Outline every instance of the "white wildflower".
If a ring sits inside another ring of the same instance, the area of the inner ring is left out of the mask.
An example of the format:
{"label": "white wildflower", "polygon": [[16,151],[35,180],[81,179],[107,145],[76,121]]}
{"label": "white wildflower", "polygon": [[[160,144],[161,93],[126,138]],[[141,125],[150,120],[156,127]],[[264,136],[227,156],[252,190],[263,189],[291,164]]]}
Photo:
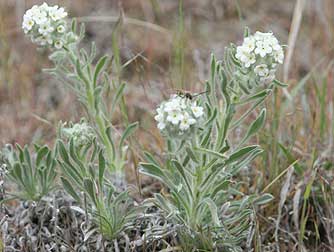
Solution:
{"label": "white wildflower", "polygon": [[161,130],[165,129],[166,125],[164,122],[159,122],[157,125],[158,129]]}
{"label": "white wildflower", "polygon": [[244,64],[246,68],[248,68],[253,64],[256,62],[256,57],[254,53],[249,53],[245,55]]}
{"label": "white wildflower", "polygon": [[31,8],[32,9],[27,10],[25,14],[24,13],[24,17],[31,18],[40,12],[39,6],[35,5]]}
{"label": "white wildflower", "polygon": [[38,30],[39,33],[43,35],[46,35],[54,31],[54,27],[51,26],[50,22],[46,22],[42,24],[41,24]]}
{"label": "white wildflower", "polygon": [[23,24],[22,22],[22,27],[25,33],[28,33],[33,27],[35,23],[32,18],[28,17],[24,17]]}
{"label": "white wildflower", "polygon": [[49,11],[51,7],[49,7],[47,3],[44,2],[43,4],[39,6],[39,10],[44,12],[48,12]]}
{"label": "white wildflower", "polygon": [[266,54],[270,54],[272,51],[272,49],[269,44],[263,41],[257,41],[256,43],[256,47],[254,52],[262,57],[262,58],[266,56]]}
{"label": "white wildflower", "polygon": [[64,8],[58,8],[58,6],[55,6],[50,9],[49,14],[52,20],[57,21],[66,17],[67,16],[67,12],[64,11]]}
{"label": "white wildflower", "polygon": [[256,33],[245,38],[242,45],[237,47],[235,56],[240,62],[242,66],[243,70],[246,74],[242,73],[244,76],[251,72],[255,73],[255,77],[251,77],[254,75],[247,75],[249,77],[242,77],[245,78],[256,78],[255,81],[257,83],[263,83],[267,84],[271,82],[275,79],[275,74],[278,64],[282,64],[284,60],[284,53],[283,49],[278,40],[271,32],[265,33],[257,31]]}
{"label": "white wildflower", "polygon": [[60,33],[64,33],[65,32],[65,28],[64,25],[61,25],[57,27],[57,32]]}
{"label": "white wildflower", "polygon": [[187,130],[192,124],[196,123],[196,120],[194,118],[190,117],[188,113],[184,113],[183,118],[180,123],[180,130],[183,131]]}
{"label": "white wildflower", "polygon": [[168,102],[166,103],[164,107],[165,107],[164,111],[169,113],[170,112],[176,111],[181,109],[179,100],[175,98],[173,99],[172,99]]}
{"label": "white wildflower", "polygon": [[68,43],[75,42],[74,36],[72,36],[72,32],[66,32],[66,22],[65,18],[67,14],[63,8],[56,5],[54,6],[49,6],[46,2],[41,5],[34,5],[31,9],[27,10],[23,17],[22,28],[24,32],[30,37],[32,41],[40,46],[51,47],[57,49],[61,49],[64,45]]}
{"label": "white wildflower", "polygon": [[33,19],[36,23],[36,24],[40,25],[48,21],[47,14],[47,13],[43,11],[38,11],[40,12],[36,12],[34,16],[32,17]]}
{"label": "white wildflower", "polygon": [[62,41],[60,40],[56,40],[58,41],[55,41],[54,45],[56,49],[61,49],[63,46],[64,45]]}
{"label": "white wildflower", "polygon": [[254,35],[254,39],[258,41],[259,40],[265,40],[271,37],[273,34],[272,32],[267,33],[259,32],[261,31],[256,31]]}
{"label": "white wildflower", "polygon": [[155,119],[155,120],[159,122],[163,121],[164,117],[163,118],[163,114],[158,114],[154,117]]}
{"label": "white wildflower", "polygon": [[187,118],[185,118],[181,121],[180,126],[180,130],[183,131],[187,130],[190,126],[190,125]]}
{"label": "white wildflower", "polygon": [[179,123],[183,118],[183,114],[179,111],[178,110],[174,110],[170,112],[169,111],[167,118],[166,117],[167,121],[168,121],[175,125]]}
{"label": "white wildflower", "polygon": [[276,62],[280,63],[278,64],[283,64],[284,58],[284,52],[282,48],[281,49],[281,46],[279,50],[275,50],[273,54],[273,56]]}
{"label": "white wildflower", "polygon": [[253,51],[255,48],[255,39],[252,37],[246,37],[244,40],[243,46],[242,46],[244,51],[249,52],[249,53]]}
{"label": "white wildflower", "polygon": [[251,65],[255,63],[256,61],[256,59],[255,54],[244,50],[244,47],[238,47],[237,50],[236,58],[240,60],[244,65],[247,68]]}
{"label": "white wildflower", "polygon": [[189,136],[190,129],[196,124],[200,121],[200,119],[204,114],[204,109],[195,102],[191,102],[191,100],[185,97],[182,97],[177,95],[173,95],[168,101],[164,102],[158,107],[156,111],[157,113],[154,118],[157,122],[157,126],[159,130],[163,132],[167,135],[171,137],[179,137],[181,134],[183,138],[184,137]]}
{"label": "white wildflower", "polygon": [[191,107],[192,112],[196,118],[197,118],[201,117],[204,113],[204,111],[203,107],[199,106],[198,106],[195,104],[194,103]]}

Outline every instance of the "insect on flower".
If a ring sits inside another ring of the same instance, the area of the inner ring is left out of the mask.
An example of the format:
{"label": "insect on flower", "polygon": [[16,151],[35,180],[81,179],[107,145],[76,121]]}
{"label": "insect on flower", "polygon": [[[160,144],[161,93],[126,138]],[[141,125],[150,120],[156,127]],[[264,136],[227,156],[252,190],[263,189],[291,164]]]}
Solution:
{"label": "insect on flower", "polygon": [[195,93],[193,94],[189,91],[182,90],[180,89],[176,89],[176,92],[177,96],[191,100],[195,99],[194,98],[199,96],[208,92],[209,91],[204,91],[199,93]]}

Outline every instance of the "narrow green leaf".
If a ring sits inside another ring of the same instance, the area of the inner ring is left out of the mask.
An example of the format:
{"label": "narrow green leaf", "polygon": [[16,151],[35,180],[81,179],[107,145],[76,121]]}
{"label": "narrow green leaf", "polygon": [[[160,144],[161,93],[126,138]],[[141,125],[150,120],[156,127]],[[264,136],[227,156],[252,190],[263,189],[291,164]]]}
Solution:
{"label": "narrow green leaf", "polygon": [[60,177],[61,180],[63,185],[66,192],[73,197],[76,201],[80,203],[81,201],[80,197],[78,195],[74,189],[71,184],[66,178],[62,177]]}
{"label": "narrow green leaf", "polygon": [[59,153],[61,157],[64,161],[64,162],[69,163],[70,163],[69,155],[68,154],[64,144],[61,140],[58,140],[57,144],[59,152]]}
{"label": "narrow green leaf", "polygon": [[74,17],[72,20],[71,27],[71,29],[74,34],[76,34],[77,30],[77,21]]}
{"label": "narrow green leaf", "polygon": [[248,129],[248,130],[245,136],[241,142],[240,145],[246,142],[250,137],[258,132],[263,126],[265,121],[266,115],[266,109],[263,109],[260,113],[258,117],[254,120]]}
{"label": "narrow green leaf", "polygon": [[85,190],[88,195],[94,203],[95,205],[96,206],[98,202],[97,201],[96,196],[96,192],[94,183],[91,179],[87,178],[83,178],[85,179],[83,181]]}
{"label": "narrow green leaf", "polygon": [[251,153],[254,150],[259,148],[259,146],[257,145],[252,145],[254,146],[249,146],[242,148],[235,152],[231,154],[229,158],[226,160],[226,164],[229,164],[239,160],[240,159]]}
{"label": "narrow green leaf", "polygon": [[96,51],[97,51],[96,47],[96,43],[93,41],[91,44],[90,54],[89,59],[89,61],[91,64],[96,56]]}
{"label": "narrow green leaf", "polygon": [[143,174],[153,177],[159,180],[164,183],[166,177],[164,173],[160,167],[154,164],[150,163],[140,163],[140,169],[139,171]]}
{"label": "narrow green leaf", "polygon": [[88,90],[90,85],[89,86],[89,82],[87,78],[82,71],[81,66],[79,59],[77,59],[76,64],[76,72],[80,80],[84,83],[87,90]]}
{"label": "narrow green leaf", "polygon": [[84,38],[85,34],[85,25],[86,24],[82,23],[80,24],[79,39],[80,40],[82,40]]}
{"label": "narrow green leaf", "polygon": [[17,181],[18,179],[19,183],[20,181],[23,186],[24,184],[24,182],[22,178],[22,170],[19,162],[15,162],[17,163],[14,163],[13,168],[13,175]]}
{"label": "narrow green leaf", "polygon": [[207,100],[209,104],[212,104],[210,97],[211,91],[211,87],[209,82],[207,80],[205,83],[206,89],[205,87],[206,93],[205,95]]}
{"label": "narrow green leaf", "polygon": [[24,148],[24,156],[25,162],[27,165],[27,169],[23,172],[27,172],[27,177],[24,179],[29,179],[31,185],[32,183],[33,185],[33,180],[35,175],[34,173],[34,169],[32,163],[30,154],[28,148],[27,144]]}
{"label": "narrow green leaf", "polygon": [[78,157],[76,150],[75,144],[74,143],[73,138],[71,138],[69,144],[69,149],[70,153],[69,151],[70,156],[75,163],[80,168],[81,172],[84,176],[86,175],[86,171],[85,167],[83,163]]}
{"label": "narrow green leaf", "polygon": [[244,99],[240,101],[233,103],[239,105],[247,104],[247,103],[252,101],[255,100],[262,99],[267,96],[272,92],[270,89],[267,89],[263,90],[253,95],[249,96],[248,96]]}
{"label": "narrow green leaf", "polygon": [[108,56],[104,55],[106,56],[101,57],[98,62],[95,68],[93,80],[94,87],[96,87],[97,83],[97,80],[101,72],[105,66],[108,60]]}
{"label": "narrow green leaf", "polygon": [[214,55],[212,52],[211,57],[211,84],[214,85],[216,70],[216,60]]}
{"label": "narrow green leaf", "polygon": [[208,142],[209,144],[210,136],[212,131],[212,127],[208,127],[210,128],[206,128],[206,133],[202,139],[201,144],[200,142],[200,146],[204,148],[207,147]]}
{"label": "narrow green leaf", "polygon": [[172,213],[172,209],[170,207],[168,203],[162,195],[158,193],[154,194],[154,196],[159,205],[159,207],[160,207],[166,211],[168,213]]}
{"label": "narrow green leaf", "polygon": [[75,183],[79,186],[81,186],[82,180],[83,182],[83,178],[82,176],[74,167],[67,163],[62,161],[58,160],[58,165],[59,163],[61,170],[62,168],[62,173],[69,179]]}
{"label": "narrow green leaf", "polygon": [[213,123],[216,118],[218,113],[217,108],[214,108],[213,112],[210,118],[205,122],[204,127],[208,127]]}
{"label": "narrow green leaf", "polygon": [[19,152],[19,158],[21,163],[24,163],[25,161],[24,156],[24,152],[22,148],[19,144],[15,144],[15,145]]}
{"label": "narrow green leaf", "polygon": [[105,165],[105,160],[103,154],[103,152],[104,151],[100,150],[99,155],[99,184],[102,189],[103,184],[103,180],[106,164]]}
{"label": "narrow green leaf", "polygon": [[246,118],[247,118],[249,114],[253,111],[263,102],[264,102],[264,101],[267,96],[262,97],[264,98],[259,98],[251,107],[236,120],[233,122],[230,128],[230,129],[234,129],[235,127],[239,126],[242,121]]}
{"label": "narrow green leaf", "polygon": [[238,84],[240,88],[245,94],[249,95],[250,93],[250,92],[246,86],[245,85],[244,86],[242,82],[238,82]]}
{"label": "narrow green leaf", "polygon": [[116,108],[117,103],[118,103],[122,96],[126,85],[124,84],[126,83],[122,83],[116,90],[111,107],[111,116]]}
{"label": "narrow green leaf", "polygon": [[254,205],[263,205],[268,203],[273,200],[274,196],[270,194],[266,193],[256,198],[253,202]]}
{"label": "narrow green leaf", "polygon": [[148,152],[147,153],[145,150],[144,155],[147,161],[150,161],[148,162],[152,163],[157,166],[161,166],[160,165],[156,159]]}
{"label": "narrow green leaf", "polygon": [[264,151],[260,148],[255,148],[257,149],[254,149],[246,155],[241,158],[238,162],[233,165],[229,171],[230,174],[235,175],[243,168],[256,158],[257,156],[263,152]]}
{"label": "narrow green leaf", "polygon": [[114,160],[116,155],[116,151],[114,142],[112,136],[112,128],[110,125],[108,128],[107,126],[106,132],[105,132],[108,138],[108,140],[111,146],[112,150],[112,159]]}
{"label": "narrow green leaf", "polygon": [[216,225],[214,226],[221,226],[221,223],[218,216],[218,208],[214,201],[210,198],[208,198],[208,197],[204,199],[202,203],[204,203],[209,207],[211,214],[212,219],[214,224]]}
{"label": "narrow green leaf", "polygon": [[221,191],[227,190],[229,185],[230,185],[231,181],[229,180],[223,180],[219,182],[214,188],[211,194],[211,198],[214,198],[218,192],[219,193]]}
{"label": "narrow green leaf", "polygon": [[288,84],[282,82],[276,79],[272,82],[274,82],[274,84],[278,85],[276,86],[284,87],[288,87]]}
{"label": "narrow green leaf", "polygon": [[42,160],[49,152],[49,148],[46,146],[42,146],[44,147],[39,148],[37,152],[36,163],[36,167],[39,167]]}
{"label": "narrow green leaf", "polygon": [[245,27],[244,30],[244,38],[248,37],[250,33],[249,27]]}
{"label": "narrow green leaf", "polygon": [[209,149],[198,147],[194,148],[198,151],[209,154],[216,157],[224,160],[227,159],[227,155],[226,157],[225,155],[215,151]]}
{"label": "narrow green leaf", "polygon": [[191,160],[196,163],[200,163],[199,162],[195,154],[191,148],[187,147],[186,150],[186,151]]}
{"label": "narrow green leaf", "polygon": [[135,122],[131,124],[127,127],[122,135],[122,136],[120,140],[120,145],[119,143],[120,148],[122,148],[125,141],[130,135],[134,133],[134,132],[138,127],[139,123],[137,122]]}
{"label": "narrow green leaf", "polygon": [[193,196],[193,192],[191,188],[190,184],[182,166],[177,160],[172,160],[172,163],[173,165],[182,177],[184,181],[185,182],[188,189],[188,193],[192,196]]}

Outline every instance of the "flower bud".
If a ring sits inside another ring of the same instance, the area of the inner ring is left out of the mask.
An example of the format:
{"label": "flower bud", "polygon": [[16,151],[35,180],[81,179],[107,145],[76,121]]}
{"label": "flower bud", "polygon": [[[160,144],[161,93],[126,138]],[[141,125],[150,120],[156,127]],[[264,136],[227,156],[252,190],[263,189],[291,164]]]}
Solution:
{"label": "flower bud", "polygon": [[82,123],[77,123],[72,126],[67,128],[63,127],[61,131],[64,136],[69,139],[73,139],[74,145],[78,147],[81,147],[89,144],[92,143],[93,139],[95,138],[95,134],[93,128],[89,126],[86,122],[80,122]]}

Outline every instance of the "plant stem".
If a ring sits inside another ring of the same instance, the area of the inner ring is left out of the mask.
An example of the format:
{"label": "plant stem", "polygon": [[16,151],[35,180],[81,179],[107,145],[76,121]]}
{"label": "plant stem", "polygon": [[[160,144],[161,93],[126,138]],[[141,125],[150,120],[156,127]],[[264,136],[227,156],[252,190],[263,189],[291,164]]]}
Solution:
{"label": "plant stem", "polygon": [[[86,81],[79,79],[84,84],[87,101],[87,109],[89,116],[95,124],[97,128],[97,132],[103,144],[106,149],[109,168],[112,172],[114,165],[115,157],[116,153],[110,141],[106,132],[107,129],[105,120],[102,118],[106,117],[100,114],[103,113],[100,111],[98,106],[95,106],[94,85],[93,81],[91,76],[87,74],[82,71]],[[80,64],[78,67],[82,68],[80,60],[77,56],[77,52],[73,51],[76,49],[67,48],[68,54],[73,67],[75,70],[78,59]]]}

